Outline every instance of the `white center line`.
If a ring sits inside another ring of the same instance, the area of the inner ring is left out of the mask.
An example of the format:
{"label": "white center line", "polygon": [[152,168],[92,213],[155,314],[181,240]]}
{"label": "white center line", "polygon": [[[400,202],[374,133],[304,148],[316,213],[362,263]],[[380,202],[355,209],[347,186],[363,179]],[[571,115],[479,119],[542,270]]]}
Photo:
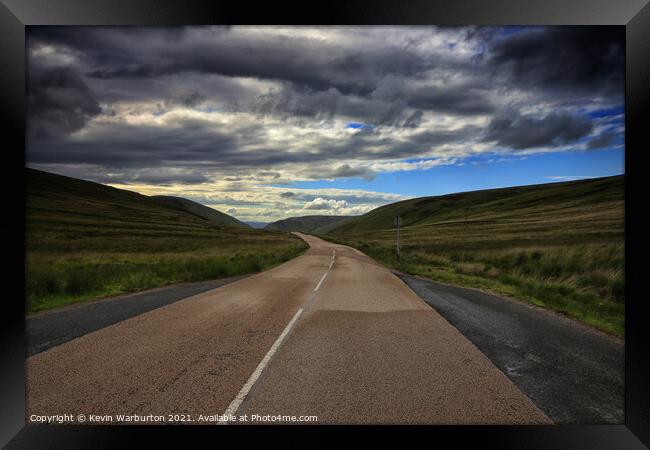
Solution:
{"label": "white center line", "polygon": [[[235,414],[269,362],[274,354],[281,345],[302,313],[304,308],[300,308],[264,357],[248,380],[224,412],[223,419],[217,423],[223,425],[229,422],[229,417]],[[313,292],[317,291],[328,274],[334,262],[336,253],[333,249],[332,259],[328,270],[320,280]],[[308,304],[312,301],[315,294],[313,294],[307,302]]]}
{"label": "white center line", "polygon": [[329,272],[329,269],[328,272],[325,273],[319,282],[314,290],[314,292],[318,291],[319,288]]}
{"label": "white center line", "polygon": [[[264,357],[248,380],[230,404],[223,414],[223,416],[229,417],[235,413],[263,371],[266,366],[289,332],[303,311],[303,308],[300,308]],[[225,419],[218,422],[220,424],[225,424],[229,422]]]}

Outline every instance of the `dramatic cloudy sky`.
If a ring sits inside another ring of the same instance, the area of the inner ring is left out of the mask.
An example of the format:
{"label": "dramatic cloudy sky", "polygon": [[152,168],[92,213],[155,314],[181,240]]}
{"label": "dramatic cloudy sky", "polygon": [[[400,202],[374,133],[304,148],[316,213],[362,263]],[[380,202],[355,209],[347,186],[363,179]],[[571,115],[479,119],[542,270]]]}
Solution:
{"label": "dramatic cloudy sky", "polygon": [[28,166],[150,194],[180,195],[227,212],[242,220],[271,221],[290,216],[317,214],[360,214],[385,203],[411,197],[504,186],[539,183],[620,174],[624,164],[624,35],[621,28],[595,27],[541,27],[439,28],[429,27],[202,27],[180,28],[34,27],[28,28]]}

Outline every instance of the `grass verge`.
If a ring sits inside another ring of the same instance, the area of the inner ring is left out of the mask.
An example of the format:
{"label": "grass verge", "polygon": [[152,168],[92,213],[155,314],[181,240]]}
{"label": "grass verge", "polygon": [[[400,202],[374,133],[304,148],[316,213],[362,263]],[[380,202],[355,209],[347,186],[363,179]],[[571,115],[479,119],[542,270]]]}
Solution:
{"label": "grass verge", "polygon": [[178,199],[185,207],[171,206],[154,198],[99,184],[27,169],[26,237],[26,312],[31,313],[79,302],[183,282],[194,282],[246,274],[264,270],[293,258],[308,248],[304,241],[286,232],[255,230],[226,215],[183,199]]}
{"label": "grass verge", "polygon": [[[389,267],[442,282],[483,289],[548,308],[617,336],[624,336],[625,294],[625,269],[624,176],[614,176],[594,179],[458,193],[434,197],[416,198],[383,206],[330,230],[324,238],[355,247]],[[394,218],[397,214],[402,218],[401,243],[401,261],[396,260]]]}
{"label": "grass verge", "polygon": [[229,256],[218,248],[209,249],[199,252],[186,252],[174,254],[122,254],[118,253],[88,254],[32,254],[28,256],[26,284],[27,304],[27,312],[32,313],[65,305],[116,295],[135,292],[157,287],[184,282],[195,282],[253,273],[268,269],[301,254],[307,247],[305,243],[289,241],[280,243],[272,248],[249,248],[235,252]]}
{"label": "grass verge", "polygon": [[430,242],[420,239],[418,245],[409,244],[409,238],[401,251],[401,261],[396,260],[394,243],[388,239],[350,238],[322,236],[326,239],[357,248],[387,266],[409,274],[422,276],[440,282],[479,289],[507,296],[555,311],[613,335],[624,337],[625,288],[624,277],[624,246],[622,242],[578,243],[567,246],[539,245],[523,246],[519,244],[512,246],[502,242],[499,248],[481,248],[478,244],[474,246],[459,240],[454,249],[439,250]]}

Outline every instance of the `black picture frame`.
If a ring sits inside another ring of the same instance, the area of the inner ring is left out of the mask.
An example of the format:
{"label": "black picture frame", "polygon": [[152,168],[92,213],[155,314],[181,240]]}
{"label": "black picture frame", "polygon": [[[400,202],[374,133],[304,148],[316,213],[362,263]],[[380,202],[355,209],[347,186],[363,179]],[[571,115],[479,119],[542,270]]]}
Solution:
{"label": "black picture frame", "polygon": [[[406,433],[424,434],[437,440],[454,441],[454,446],[470,443],[496,448],[521,448],[640,449],[650,446],[650,346],[648,316],[643,293],[645,241],[644,212],[647,201],[644,194],[643,158],[648,130],[650,79],[650,7],[647,0],[456,0],[449,2],[438,0],[354,0],[297,6],[289,3],[236,1],[124,0],[0,0],[0,112],[5,129],[3,193],[6,216],[1,223],[5,240],[5,283],[10,289],[4,291],[0,383],[1,391],[0,444],[9,448],[95,448],[134,447],[161,437],[169,444],[187,442],[181,434],[191,433],[219,444],[224,437],[249,438],[280,431],[295,434],[295,442],[310,442],[318,434],[319,443],[326,443],[322,431],[335,431],[344,435],[351,431],[371,432],[374,439],[404,438]],[[120,25],[165,26],[191,24],[385,25],[618,25],[626,28],[626,93],[625,116],[626,138],[625,166],[626,278],[627,293],[625,347],[625,421],[624,425],[554,426],[484,426],[370,427],[180,427],[140,426],[118,427],[25,425],[25,326],[24,295],[24,218],[25,74],[25,25]]]}

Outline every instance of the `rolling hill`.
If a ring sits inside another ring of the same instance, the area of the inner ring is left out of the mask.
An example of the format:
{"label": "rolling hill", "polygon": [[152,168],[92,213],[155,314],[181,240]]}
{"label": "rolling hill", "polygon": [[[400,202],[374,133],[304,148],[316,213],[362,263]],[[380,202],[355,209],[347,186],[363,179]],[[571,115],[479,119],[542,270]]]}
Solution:
{"label": "rolling hill", "polygon": [[264,229],[268,230],[297,231],[308,233],[326,233],[331,229],[346,222],[355,216],[334,216],[315,215],[311,216],[292,217],[267,224]]}
{"label": "rolling hill", "polygon": [[224,214],[185,199],[155,198],[95,183],[26,168],[26,250],[27,268],[26,287],[29,312],[74,302],[180,282],[208,280],[258,271],[289,259],[307,248],[303,241],[285,232],[255,230]]}
{"label": "rolling hill", "polygon": [[135,223],[149,223],[153,226],[164,226],[207,227],[213,225],[225,227],[249,227],[231,216],[184,198],[163,196],[149,196],[92,182],[49,173],[27,168],[27,195],[28,217],[32,218],[32,223],[41,223],[46,217],[52,219],[65,214],[65,218],[58,217],[68,223],[82,224],[94,219],[117,223],[129,227]]}
{"label": "rolling hill", "polygon": [[624,180],[622,176],[595,179],[485,190],[411,199],[382,206],[330,229],[330,234],[345,234],[383,230],[394,228],[394,217],[400,215],[402,219],[402,227],[418,227],[437,224],[468,223],[476,224],[494,221],[515,221],[525,217],[526,222],[544,216],[548,220],[553,216],[564,215],[567,219],[572,216],[563,213],[588,212],[593,206],[607,204],[613,200],[622,200]]}
{"label": "rolling hill", "polygon": [[169,208],[184,211],[218,225],[246,228],[251,228],[248,224],[244,223],[229,215],[201,204],[184,198],[171,196],[150,196],[153,200],[162,205]]}
{"label": "rolling hill", "polygon": [[[383,206],[332,228],[322,236],[327,239],[355,247],[387,265],[403,272],[424,276],[438,281],[490,290],[555,310],[611,333],[622,336],[624,330],[625,284],[624,261],[625,252],[624,179],[623,175],[596,179],[486,190],[412,199]],[[395,215],[402,216],[400,260],[396,256],[396,231],[393,224]]]}

